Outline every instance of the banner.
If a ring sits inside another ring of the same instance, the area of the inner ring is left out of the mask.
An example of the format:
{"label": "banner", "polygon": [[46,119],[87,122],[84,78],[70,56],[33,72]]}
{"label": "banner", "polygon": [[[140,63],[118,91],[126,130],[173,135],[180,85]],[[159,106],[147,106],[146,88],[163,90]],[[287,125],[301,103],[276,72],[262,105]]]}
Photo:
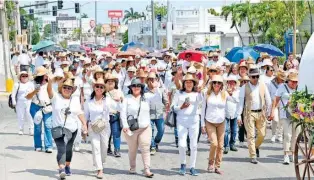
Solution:
{"label": "banner", "polygon": [[87,33],[94,34],[96,30],[96,23],[94,19],[88,18],[83,18],[81,19],[82,27],[82,33]]}

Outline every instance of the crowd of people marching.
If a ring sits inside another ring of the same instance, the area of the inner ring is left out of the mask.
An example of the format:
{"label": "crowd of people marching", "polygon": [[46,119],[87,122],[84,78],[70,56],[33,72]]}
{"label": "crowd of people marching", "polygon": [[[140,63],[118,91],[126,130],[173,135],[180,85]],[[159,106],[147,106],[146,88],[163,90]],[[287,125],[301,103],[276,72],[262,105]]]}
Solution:
{"label": "crowd of people marching", "polygon": [[[179,152],[179,174],[185,175],[187,167],[186,162],[186,155],[190,156],[189,172],[193,176],[197,176],[196,166],[197,148],[201,133],[206,134],[210,145],[209,152],[208,171],[213,173],[222,174],[221,168],[222,156],[230,151],[237,151],[237,137],[241,148],[247,141],[248,153],[251,163],[257,164],[261,146],[265,138],[267,125],[272,127],[272,143],[283,142],[283,156],[284,164],[288,164],[293,161],[294,144],[299,130],[295,128],[285,107],[289,102],[289,98],[296,88],[298,83],[298,62],[291,53],[283,65],[279,65],[278,59],[263,52],[257,60],[249,58],[238,63],[230,63],[219,50],[207,53],[207,57],[200,62],[195,62],[188,56],[186,60],[178,59],[171,48],[159,59],[138,56],[125,58],[118,58],[108,53],[96,56],[93,52],[89,54],[44,52],[30,53],[24,50],[20,55],[17,51],[13,56],[13,61],[18,81],[14,85],[12,96],[12,102],[16,110],[19,127],[18,135],[24,135],[24,126],[28,125],[30,135],[34,135],[34,149],[38,152],[52,153],[54,140],[57,151],[57,163],[61,180],[71,174],[71,162],[73,151],[80,151],[80,144],[82,139],[90,141],[92,149],[93,163],[97,172],[96,177],[102,180],[104,164],[108,153],[120,158],[121,133],[127,143],[130,168],[129,173],[136,174],[136,160],[137,150],[140,149],[144,166],[144,175],[151,179],[154,174],[150,171],[151,165],[151,156],[158,152],[164,133],[166,115],[172,112],[176,114],[176,126],[174,130],[174,140]],[[44,135],[42,140],[42,130]]]}

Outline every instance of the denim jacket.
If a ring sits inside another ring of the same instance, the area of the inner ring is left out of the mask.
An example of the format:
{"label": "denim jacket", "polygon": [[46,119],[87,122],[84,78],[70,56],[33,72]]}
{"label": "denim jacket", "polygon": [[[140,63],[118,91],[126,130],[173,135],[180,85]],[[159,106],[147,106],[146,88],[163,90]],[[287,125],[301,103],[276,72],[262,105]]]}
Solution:
{"label": "denim jacket", "polygon": [[163,88],[157,88],[157,89],[155,92],[155,93],[148,89],[148,90],[145,94],[145,96],[150,103],[150,118],[151,120],[155,119],[159,119],[163,118],[165,110],[165,106],[169,103],[167,94],[165,89]]}

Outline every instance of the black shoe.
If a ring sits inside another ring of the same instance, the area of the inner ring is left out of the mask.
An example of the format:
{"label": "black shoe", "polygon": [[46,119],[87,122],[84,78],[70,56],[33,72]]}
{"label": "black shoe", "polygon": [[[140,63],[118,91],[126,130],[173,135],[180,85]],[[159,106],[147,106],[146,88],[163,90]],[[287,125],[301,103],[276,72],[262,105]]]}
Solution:
{"label": "black shoe", "polygon": [[175,137],[176,148],[178,148],[178,139],[179,138]]}
{"label": "black shoe", "polygon": [[238,150],[235,146],[231,146],[230,149],[232,151],[233,151],[237,152]]}
{"label": "black shoe", "polygon": [[251,163],[254,164],[258,164],[258,162],[256,158],[251,158]]}
{"label": "black shoe", "polygon": [[259,159],[260,156],[260,153],[258,147],[256,150],[256,155]]}
{"label": "black shoe", "polygon": [[155,149],[158,153],[159,148],[157,143],[155,146]]}
{"label": "black shoe", "polygon": [[114,157],[121,157],[120,151],[118,150],[114,150]]}
{"label": "black shoe", "polygon": [[229,149],[230,148],[226,147],[223,152],[224,154],[228,154],[229,150]]}
{"label": "black shoe", "polygon": [[186,152],[186,155],[190,156],[191,155],[190,150],[189,148]]}
{"label": "black shoe", "polygon": [[112,155],[113,153],[111,149],[112,148],[108,148],[107,153],[107,155]]}

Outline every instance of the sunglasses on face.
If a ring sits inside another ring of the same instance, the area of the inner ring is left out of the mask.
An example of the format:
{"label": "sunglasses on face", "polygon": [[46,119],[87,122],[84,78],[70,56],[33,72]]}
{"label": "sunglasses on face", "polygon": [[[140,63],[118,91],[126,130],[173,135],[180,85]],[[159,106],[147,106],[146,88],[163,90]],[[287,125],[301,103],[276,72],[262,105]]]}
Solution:
{"label": "sunglasses on face", "polygon": [[209,70],[209,72],[214,73],[218,72],[215,70]]}
{"label": "sunglasses on face", "polygon": [[218,56],[213,56],[213,58],[218,58]]}
{"label": "sunglasses on face", "polygon": [[219,84],[217,85],[222,85],[222,82],[213,81],[213,82],[214,85]]}
{"label": "sunglasses on face", "polygon": [[20,77],[25,78],[29,77],[27,76],[29,75],[23,75]]}
{"label": "sunglasses on face", "polygon": [[139,87],[137,88],[143,87],[139,84],[136,84],[131,86],[132,88]]}
{"label": "sunglasses on face", "polygon": [[95,88],[100,89],[104,89],[105,87],[100,85],[96,85]]}
{"label": "sunglasses on face", "polygon": [[65,90],[69,90],[70,92],[73,88],[69,86],[63,86],[64,91]]}
{"label": "sunglasses on face", "polygon": [[244,81],[239,82],[245,84],[249,82],[245,80],[246,81]]}
{"label": "sunglasses on face", "polygon": [[148,81],[154,81],[156,79],[152,78],[148,78]]}
{"label": "sunglasses on face", "polygon": [[251,76],[252,79],[259,79],[259,75],[255,75],[257,76]]}

